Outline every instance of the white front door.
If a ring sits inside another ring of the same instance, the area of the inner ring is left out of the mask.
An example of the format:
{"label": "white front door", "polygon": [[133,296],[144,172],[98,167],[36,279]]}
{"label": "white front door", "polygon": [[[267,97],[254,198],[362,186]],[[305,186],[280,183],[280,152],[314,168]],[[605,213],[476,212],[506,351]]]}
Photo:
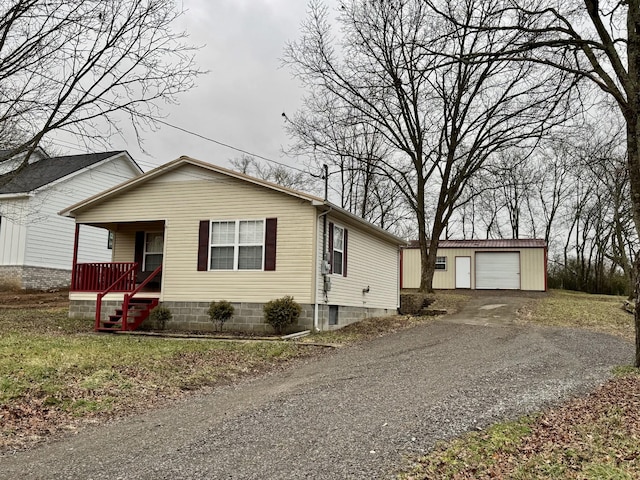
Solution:
{"label": "white front door", "polygon": [[455,257],[455,289],[471,289],[471,257]]}

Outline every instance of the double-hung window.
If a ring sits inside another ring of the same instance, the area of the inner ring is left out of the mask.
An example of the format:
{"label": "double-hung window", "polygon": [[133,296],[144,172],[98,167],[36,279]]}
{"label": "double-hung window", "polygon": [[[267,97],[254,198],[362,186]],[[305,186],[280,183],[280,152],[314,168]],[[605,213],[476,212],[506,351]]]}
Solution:
{"label": "double-hung window", "polygon": [[333,269],[332,273],[336,274],[341,275],[343,274],[344,246],[344,228],[334,225],[333,228]]}
{"label": "double-hung window", "polygon": [[264,245],[264,220],[234,220],[230,221],[211,221],[210,250],[210,270],[259,270],[263,269]]}
{"label": "double-hung window", "polygon": [[156,270],[162,263],[163,253],[164,236],[163,232],[147,232],[145,236],[144,251],[144,261],[143,270],[147,272]]}

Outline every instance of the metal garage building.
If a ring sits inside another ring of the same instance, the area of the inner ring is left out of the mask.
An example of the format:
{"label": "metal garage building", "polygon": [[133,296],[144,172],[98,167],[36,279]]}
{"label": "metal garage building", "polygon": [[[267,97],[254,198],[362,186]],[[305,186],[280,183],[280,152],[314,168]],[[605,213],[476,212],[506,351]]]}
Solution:
{"label": "metal garage building", "polygon": [[[547,247],[543,239],[514,239],[510,240],[440,240],[433,283],[435,289],[503,289],[537,291],[545,291],[547,287]],[[401,288],[418,288],[420,283],[420,249],[416,246],[401,249]]]}

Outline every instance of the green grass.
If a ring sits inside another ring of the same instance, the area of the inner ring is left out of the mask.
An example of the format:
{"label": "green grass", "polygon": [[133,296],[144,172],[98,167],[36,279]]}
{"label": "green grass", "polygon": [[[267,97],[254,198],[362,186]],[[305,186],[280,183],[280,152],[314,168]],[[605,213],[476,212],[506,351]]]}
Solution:
{"label": "green grass", "polygon": [[142,409],[165,400],[180,397],[187,392],[230,382],[240,377],[266,370],[291,359],[316,353],[317,348],[282,342],[228,342],[212,340],[203,341],[118,335],[92,334],[92,322],[67,319],[67,309],[0,310],[0,406],[1,430],[0,447],[20,444],[26,437],[45,433],[69,422],[69,418],[101,418]]}
{"label": "green grass", "polygon": [[[439,443],[429,454],[412,460],[413,465],[398,475],[398,479],[411,480],[434,479],[487,479],[500,478],[518,480],[572,479],[591,480],[640,478],[640,372],[636,368],[625,366],[614,369],[615,378],[586,397],[572,400],[557,408],[512,422],[496,424],[481,432],[473,432],[447,442]],[[528,303],[520,313],[521,320],[540,324],[590,329],[634,339],[633,317],[621,308],[624,298],[563,291],[551,291],[548,296]]]}

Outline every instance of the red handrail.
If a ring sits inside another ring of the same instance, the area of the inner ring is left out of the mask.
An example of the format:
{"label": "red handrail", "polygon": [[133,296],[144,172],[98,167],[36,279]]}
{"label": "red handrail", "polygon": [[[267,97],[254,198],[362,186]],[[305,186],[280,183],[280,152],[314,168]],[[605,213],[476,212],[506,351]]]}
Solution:
{"label": "red handrail", "polygon": [[125,293],[124,297],[122,319],[122,330],[125,331],[127,326],[127,321],[129,305],[130,299],[132,298],[157,275],[162,271],[162,265],[161,265],[155,270],[135,289],[130,293]]}
{"label": "red handrail", "polygon": [[[74,265],[74,270],[73,281],[71,287],[71,291],[101,291],[113,284],[115,279],[119,279],[122,284],[115,287],[120,291],[128,291],[135,287],[135,272],[130,271],[135,262],[97,262],[95,263],[82,263]],[[128,272],[131,274],[127,277],[122,277],[123,273]]]}
{"label": "red handrail", "polygon": [[[125,272],[112,283],[108,288],[97,294],[96,303],[96,310],[95,327],[96,331],[100,326],[101,308],[102,299],[106,294],[115,289],[124,278],[132,272],[133,272],[137,269],[138,263],[134,262],[129,269]],[[126,299],[126,293],[125,296]]]}

